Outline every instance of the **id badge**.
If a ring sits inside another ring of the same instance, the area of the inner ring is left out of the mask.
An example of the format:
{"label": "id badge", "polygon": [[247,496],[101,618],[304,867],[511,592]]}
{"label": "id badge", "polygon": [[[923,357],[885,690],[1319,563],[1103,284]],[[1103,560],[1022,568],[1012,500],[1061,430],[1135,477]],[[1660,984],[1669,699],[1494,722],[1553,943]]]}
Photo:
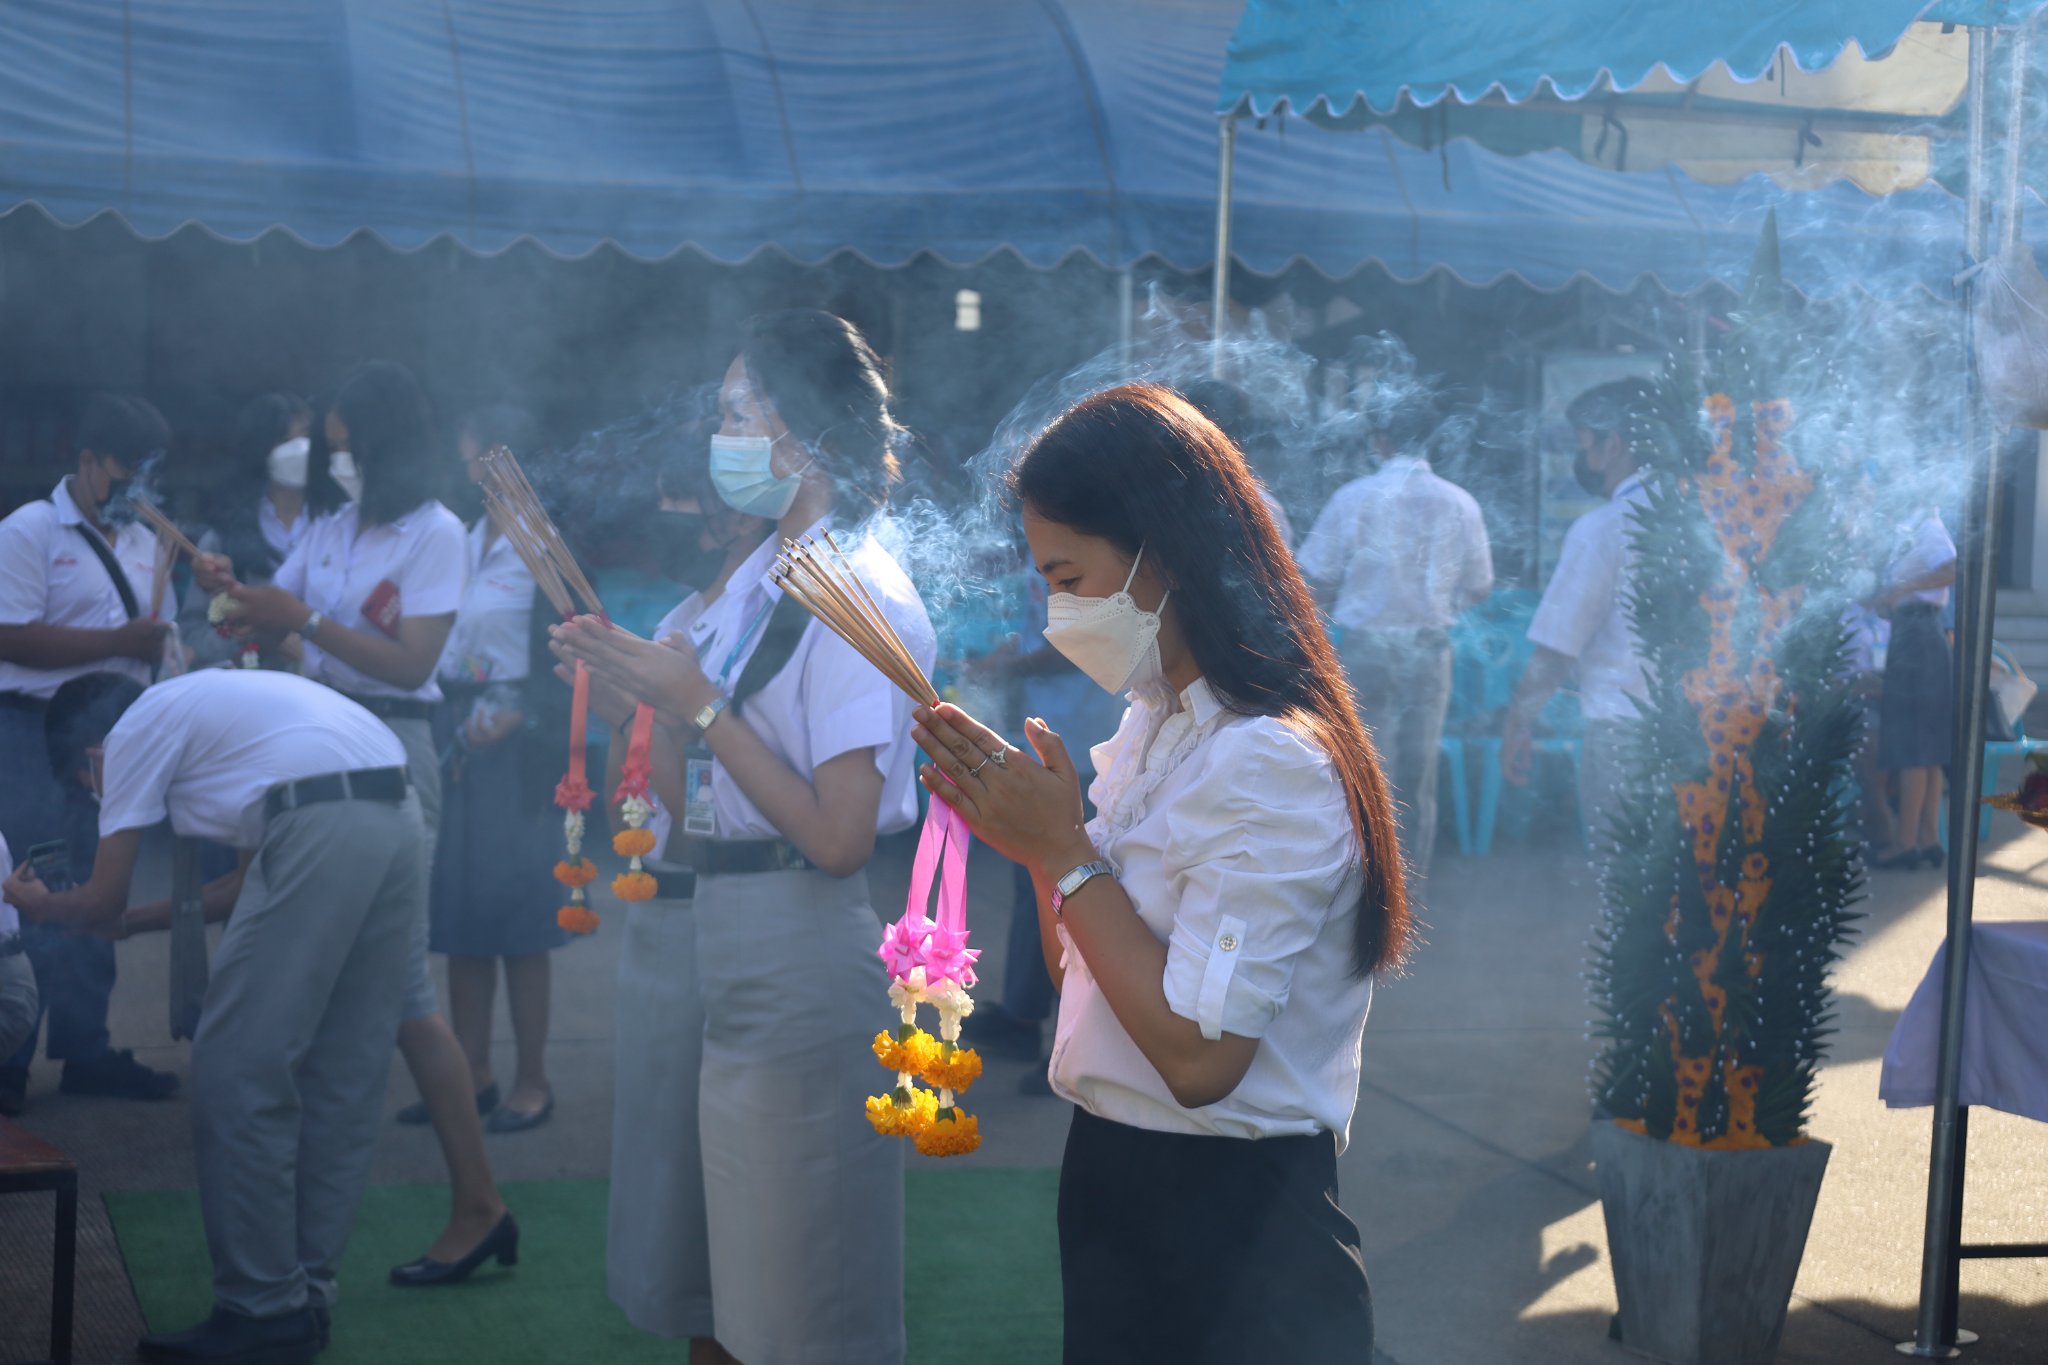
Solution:
{"label": "id badge", "polygon": [[716,817],[712,783],[713,755],[708,745],[697,744],[690,747],[686,755],[685,782],[685,806],[682,823],[685,834],[708,838],[716,834]]}

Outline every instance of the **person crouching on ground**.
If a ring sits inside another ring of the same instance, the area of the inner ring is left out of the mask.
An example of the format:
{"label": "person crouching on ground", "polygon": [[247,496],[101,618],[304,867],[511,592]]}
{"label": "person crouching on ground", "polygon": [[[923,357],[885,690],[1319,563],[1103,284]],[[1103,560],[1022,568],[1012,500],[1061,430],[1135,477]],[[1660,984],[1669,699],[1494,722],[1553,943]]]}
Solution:
{"label": "person crouching on ground", "polygon": [[1357,1229],[1338,1205],[1336,1164],[1357,1100],[1362,1036],[1375,973],[1399,963],[1410,931],[1388,785],[1311,600],[1240,451],[1187,401],[1156,385],[1128,385],[1093,396],[1053,421],[1011,473],[1034,563],[1051,588],[1046,639],[1105,689],[1132,697],[1118,734],[1097,750],[1096,819],[1082,822],[1082,796],[1066,745],[1038,719],[1025,724],[1037,762],[950,704],[916,710],[923,784],[998,852],[1030,867],[1038,893],[1042,948],[1062,996],[1049,1076],[1053,1090],[1076,1105],[1062,1166],[1058,1208],[1067,1362],[1371,1361],[1372,1311]]}
{"label": "person crouching on ground", "polygon": [[93,753],[101,772],[100,840],[90,880],[74,890],[52,892],[26,863],[4,883],[4,898],[30,920],[97,932],[120,926],[144,831],[168,817],[178,836],[226,843],[241,851],[238,869],[204,889],[208,918],[231,917],[215,952],[192,1058],[194,1146],[202,1211],[213,1266],[214,1310],[191,1331],[143,1337],[137,1352],[142,1361],[291,1365],[312,1359],[324,1345],[340,1259],[365,1184],[405,995],[411,940],[425,901],[424,829],[399,739],[370,712],[336,692],[298,676],[266,671],[207,670],[159,684],[134,701]]}

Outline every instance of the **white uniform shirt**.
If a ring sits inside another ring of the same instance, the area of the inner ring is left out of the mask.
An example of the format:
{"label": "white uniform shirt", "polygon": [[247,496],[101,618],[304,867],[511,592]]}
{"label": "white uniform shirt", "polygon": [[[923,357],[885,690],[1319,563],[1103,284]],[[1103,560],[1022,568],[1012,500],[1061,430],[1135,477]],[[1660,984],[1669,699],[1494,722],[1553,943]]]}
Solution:
{"label": "white uniform shirt", "polygon": [[1490,593],[1494,578],[1489,539],[1478,504],[1464,489],[1436,475],[1426,460],[1413,456],[1390,459],[1378,472],[1338,488],[1302,544],[1298,558],[1303,573],[1311,582],[1336,589],[1331,618],[1344,629],[1442,629]]}
{"label": "white uniform shirt", "polygon": [[[106,543],[88,523],[71,496],[67,480],[59,483],[49,500],[24,504],[0,522],[0,625],[44,624],[83,629],[115,629],[130,620],[117,589],[100,558],[85,541],[86,534]],[[116,672],[147,685],[151,677],[150,664],[130,658],[109,658],[64,668],[40,670],[0,660],[0,691],[49,698],[67,680],[93,672]],[[144,526],[134,523],[117,529],[111,548],[127,576],[139,607],[147,610],[154,575],[155,537]]]}
{"label": "white uniform shirt", "polygon": [[437,671],[446,681],[472,684],[517,682],[526,679],[530,670],[530,633],[537,589],[534,578],[506,536],[496,536],[486,550],[484,540],[490,526],[488,517],[481,517],[467,532],[465,543],[466,576],[460,605]]}
{"label": "white uniform shirt", "polygon": [[[361,612],[362,605],[384,579],[398,588],[401,616],[428,617],[455,613],[462,599],[465,573],[464,527],[440,502],[429,501],[388,524],[358,532],[358,506],[353,502],[319,517],[279,569],[274,582],[335,623],[352,629],[380,633]],[[371,678],[307,641],[304,652],[304,674],[343,692],[368,697],[441,700],[438,682],[432,675],[420,686],[408,691]]]}
{"label": "white uniform shirt", "polygon": [[1647,696],[1647,671],[1625,609],[1635,511],[1648,498],[1642,472],[1625,479],[1607,502],[1582,515],[1567,531],[1558,563],[1526,633],[1530,642],[1576,660],[1582,713],[1588,721],[1625,720],[1637,714],[1635,702]]}
{"label": "white uniform shirt", "polygon": [[1050,1067],[1053,1090],[1099,1117],[1149,1130],[1248,1138],[1332,1131],[1342,1149],[1355,1106],[1371,981],[1351,972],[1362,874],[1345,792],[1326,754],[1277,719],[1227,712],[1203,679],[1175,699],[1163,685],[1136,695],[1115,737],[1093,751],[1098,776],[1089,793],[1099,812],[1087,829],[1150,931],[1168,947],[1163,987],[1169,1006],[1213,1039],[1226,1032],[1261,1040],[1249,1070],[1229,1096],[1209,1106],[1183,1109],[1117,1019],[1062,925],[1065,973]]}
{"label": "white uniform shirt", "polygon": [[[1887,586],[1901,584],[1927,575],[1955,563],[1958,557],[1955,545],[1937,513],[1900,523],[1897,536],[1898,545],[1887,567],[1885,578]],[[1900,603],[1922,603],[1945,608],[1951,591],[1946,587],[1920,590],[1900,597]]]}
{"label": "white uniform shirt", "polygon": [[289,556],[303,538],[312,519],[311,514],[302,507],[300,514],[287,527],[267,494],[258,499],[257,522],[260,533],[267,546],[281,560]]}
{"label": "white uniform shirt", "polygon": [[[877,832],[885,834],[909,827],[919,815],[915,744],[910,738],[912,701],[865,659],[823,625],[811,619],[785,668],[740,707],[746,721],[772,751],[808,782],[825,762],[855,749],[872,747],[883,784],[877,815]],[[767,629],[764,616],[783,596],[766,578],[780,545],[773,534],[736,570],[721,596],[706,609],[699,594],[687,599],[657,626],[656,639],[682,634],[693,647],[705,672],[730,696]],[[927,676],[937,655],[935,633],[914,586],[889,553],[871,537],[849,550],[849,560]],[[785,838],[744,793],[722,763],[714,763],[712,782],[718,840]],[[659,808],[651,825],[664,852],[673,817]]]}
{"label": "white uniform shirt", "polygon": [[276,671],[223,668],[199,671],[153,686],[122,717],[105,741],[100,828],[102,838],[127,829],[147,828],[169,817],[176,834],[253,849],[261,843],[265,821],[263,796],[279,783],[335,772],[404,766],[406,751],[389,727],[354,702],[311,680]]}

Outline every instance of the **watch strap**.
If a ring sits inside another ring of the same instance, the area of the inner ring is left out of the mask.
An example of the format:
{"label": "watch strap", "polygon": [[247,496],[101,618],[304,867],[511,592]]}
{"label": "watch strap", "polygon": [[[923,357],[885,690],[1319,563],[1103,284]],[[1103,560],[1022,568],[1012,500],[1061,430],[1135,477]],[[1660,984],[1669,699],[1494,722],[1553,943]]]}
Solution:
{"label": "watch strap", "polygon": [[714,721],[728,708],[730,701],[728,697],[721,695],[698,710],[692,719],[692,723],[700,734],[707,730]]}

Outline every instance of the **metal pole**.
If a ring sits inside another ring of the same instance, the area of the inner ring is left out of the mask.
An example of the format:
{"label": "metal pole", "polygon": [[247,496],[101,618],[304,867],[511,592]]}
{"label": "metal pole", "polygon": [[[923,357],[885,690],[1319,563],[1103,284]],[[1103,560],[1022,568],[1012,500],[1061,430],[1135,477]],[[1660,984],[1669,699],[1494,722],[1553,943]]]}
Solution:
{"label": "metal pole", "polygon": [[[1900,1345],[1901,1352],[1926,1359],[1955,1356],[1954,1324],[1947,1311],[1957,1259],[1956,1235],[1961,1151],[1959,1081],[1978,846],[1978,797],[1983,777],[1985,714],[1996,585],[1994,536],[1999,454],[1998,432],[1984,406],[1974,360],[1976,284],[1967,284],[1963,322],[1968,382],[1965,434],[1973,460],[1973,484],[1965,515],[1957,668],[1959,693],[1954,764],[1949,810],[1948,929],[1918,1315],[1914,1340]],[[1987,256],[1986,194],[1989,156],[1986,117],[1990,30],[1976,27],[1970,33],[1967,239],[1973,262]],[[2017,155],[2020,129],[2016,106],[2023,78],[2020,64],[2011,69],[2012,108],[2005,130],[2009,155]],[[2001,227],[2010,231],[2016,217],[2016,203],[2007,200]]]}
{"label": "metal pole", "polygon": [[1225,378],[1225,338],[1229,314],[1229,286],[1234,158],[1237,118],[1234,112],[1220,119],[1219,166],[1215,260],[1213,282],[1212,321],[1212,377]]}

